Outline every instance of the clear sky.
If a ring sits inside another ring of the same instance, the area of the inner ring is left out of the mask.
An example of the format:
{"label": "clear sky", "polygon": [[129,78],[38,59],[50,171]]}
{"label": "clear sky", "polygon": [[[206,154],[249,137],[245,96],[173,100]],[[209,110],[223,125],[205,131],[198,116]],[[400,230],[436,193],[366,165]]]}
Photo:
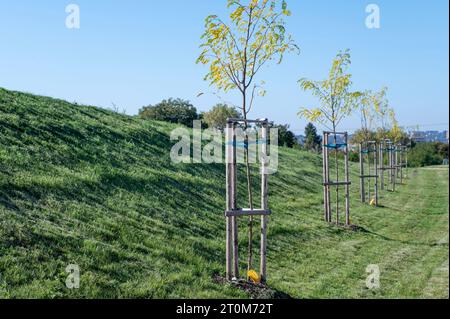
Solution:
{"label": "clear sky", "polygon": [[[153,104],[169,97],[178,97],[189,100],[201,111],[207,110],[220,101],[203,79],[207,68],[195,64],[205,17],[210,14],[224,15],[226,0],[174,0],[168,1],[140,0],[0,0],[0,87],[51,96],[86,104],[110,107],[114,103],[129,114],[136,114],[143,105]],[[355,90],[378,89],[388,85],[391,105],[397,110],[399,120],[403,126],[421,125],[421,129],[447,129],[449,113],[449,9],[447,0],[289,0],[289,5],[293,15],[288,22],[288,31],[292,33],[301,48],[301,54],[287,57],[281,65],[273,65],[262,71],[259,79],[266,81],[267,96],[257,100],[252,117],[266,117],[279,123],[288,123],[296,133],[301,133],[306,122],[295,116],[300,106],[314,106],[317,102],[298,87],[297,80],[303,77],[319,80],[324,79],[332,59],[339,50],[349,48],[352,53],[352,71]],[[67,29],[65,25],[66,16],[65,7],[71,3],[78,4],[81,11],[80,29]],[[376,3],[381,8],[381,29],[366,28],[366,5]],[[353,117],[342,124],[341,129],[353,130],[359,127],[359,117]],[[238,103],[237,95],[221,96],[222,100]],[[198,92],[212,92],[199,97]]]}

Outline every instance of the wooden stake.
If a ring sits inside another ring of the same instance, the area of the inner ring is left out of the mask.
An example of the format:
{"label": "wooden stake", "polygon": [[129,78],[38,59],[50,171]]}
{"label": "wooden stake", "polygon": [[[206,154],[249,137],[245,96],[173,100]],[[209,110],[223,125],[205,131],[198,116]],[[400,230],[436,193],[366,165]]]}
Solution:
{"label": "wooden stake", "polygon": [[378,147],[376,143],[373,144],[374,158],[374,176],[376,176],[375,179],[375,205],[378,206],[379,204],[378,184]]}
{"label": "wooden stake", "polygon": [[383,152],[384,142],[381,142],[379,148],[379,161],[380,161],[379,165],[380,169],[379,170],[380,178],[380,182],[381,190],[384,190],[384,161]]}
{"label": "wooden stake", "polygon": [[[327,194],[326,193],[327,199],[327,221],[331,223],[332,221],[331,201],[331,196],[330,187],[328,184],[326,188]],[[329,151],[328,147],[325,147],[326,151],[326,158],[325,156],[326,162],[326,174],[327,182],[331,181],[330,180],[329,160]],[[325,145],[328,145],[329,141],[329,134],[325,134]]]}
{"label": "wooden stake", "polygon": [[364,203],[365,203],[365,187],[364,168],[364,162],[363,145],[361,142],[359,146],[360,154],[360,194],[361,202]]}
{"label": "wooden stake", "polygon": [[403,155],[404,159],[404,164],[403,179],[405,179],[405,181],[408,177],[408,146],[405,145],[404,147],[404,151]]}
{"label": "wooden stake", "polygon": [[325,142],[324,144],[325,138],[325,133],[323,134],[322,145],[323,143],[322,150],[322,170],[323,190],[323,204],[324,218],[327,223],[328,219],[328,212],[327,193],[327,187],[326,183],[328,182],[327,179],[327,172],[325,156]]}
{"label": "wooden stake", "polygon": [[[226,200],[226,204],[227,210],[231,210],[233,205],[233,193],[232,184],[234,172],[233,161],[233,153],[234,145],[232,145],[233,141],[233,129],[231,124],[227,124],[226,135]],[[233,223],[231,217],[226,217],[226,279],[231,280],[233,276],[233,263],[232,259],[233,245]]]}
{"label": "wooden stake", "polygon": [[[262,139],[261,156],[263,160],[261,164],[261,208],[264,210],[268,210],[268,164],[268,127],[265,123],[262,128]],[[267,252],[267,230],[268,216],[264,215],[261,218],[261,231],[260,254],[260,272],[261,280],[264,284],[267,279],[266,254]]]}
{"label": "wooden stake", "polygon": [[[373,170],[371,158],[371,154],[372,152],[370,143],[367,143],[366,150],[367,148],[367,161],[368,171],[369,175],[373,176],[372,171]],[[367,193],[368,203],[369,201],[369,204],[372,199],[372,177],[369,177],[368,180],[368,188]]]}
{"label": "wooden stake", "polygon": [[404,159],[404,148],[402,145],[401,147],[400,160],[401,164],[400,171],[400,181],[402,185],[403,183],[403,175]]}
{"label": "wooden stake", "polygon": [[391,177],[392,187],[392,191],[395,192],[396,184],[396,180],[395,176],[396,172],[395,163],[395,156],[394,149],[395,149],[393,144],[391,144]]}
{"label": "wooden stake", "polygon": [[[339,193],[339,186],[338,184],[335,188],[336,196],[336,225],[339,225],[340,221],[340,212]],[[339,172],[338,149],[338,148],[336,148],[335,151],[335,158],[336,178],[338,182],[340,177]],[[338,144],[337,135],[338,134],[334,134],[334,144]]]}
{"label": "wooden stake", "polygon": [[[349,165],[348,167],[349,161],[348,162],[349,158],[348,137],[348,133],[345,133],[345,145],[346,143],[345,150],[345,174],[346,182],[348,183],[349,181]],[[346,225],[349,226],[350,224],[350,202],[349,187],[349,183],[345,187],[346,196],[345,200],[346,210]]]}
{"label": "wooden stake", "polygon": [[396,181],[398,181],[400,174],[400,169],[399,164],[400,166],[400,159],[399,148],[398,144],[395,148],[395,157],[396,177]]}
{"label": "wooden stake", "polygon": [[[232,129],[233,127],[233,134],[232,138],[233,144],[233,151],[232,153],[233,159],[232,163],[233,177],[231,181],[232,183],[231,188],[232,186],[232,210],[237,210],[237,165],[236,142],[237,142],[235,133],[236,129],[236,124],[233,124]],[[239,269],[238,244],[238,219],[235,215],[230,219],[232,219],[233,231],[232,238],[233,236],[233,274],[235,278],[240,278]]]}

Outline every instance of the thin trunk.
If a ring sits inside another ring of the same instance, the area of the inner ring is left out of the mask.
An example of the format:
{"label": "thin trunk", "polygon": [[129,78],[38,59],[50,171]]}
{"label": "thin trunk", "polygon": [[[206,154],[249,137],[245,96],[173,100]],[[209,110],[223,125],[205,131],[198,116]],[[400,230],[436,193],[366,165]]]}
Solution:
{"label": "thin trunk", "polygon": [[[248,143],[249,141],[248,136],[245,132],[245,139],[244,146],[245,144],[244,153],[246,168],[247,187],[248,195],[248,200],[249,208],[253,211],[253,197],[251,183],[251,176],[249,158],[249,147]],[[252,269],[253,265],[253,216],[249,216],[248,225],[248,250],[247,269],[247,273]],[[244,120],[247,120],[246,103],[246,95],[244,91],[243,96],[243,112]],[[249,128],[245,121],[244,127],[245,131]]]}
{"label": "thin trunk", "polygon": [[[336,132],[336,126],[334,122],[333,124],[333,130],[336,147],[335,150],[335,157],[336,177],[336,182],[339,182],[339,175],[338,156],[338,151],[337,144],[338,144]],[[336,188],[336,224],[339,225],[339,185],[337,185]]]}
{"label": "thin trunk", "polygon": [[[252,269],[253,265],[253,244],[252,246],[253,238],[253,216],[249,216],[248,227],[248,271]],[[249,207],[252,211],[253,209],[253,198],[251,184],[251,179],[248,149],[248,147],[245,152],[246,164],[247,185],[248,191],[248,197]],[[248,142],[248,137],[246,137],[246,141]]]}

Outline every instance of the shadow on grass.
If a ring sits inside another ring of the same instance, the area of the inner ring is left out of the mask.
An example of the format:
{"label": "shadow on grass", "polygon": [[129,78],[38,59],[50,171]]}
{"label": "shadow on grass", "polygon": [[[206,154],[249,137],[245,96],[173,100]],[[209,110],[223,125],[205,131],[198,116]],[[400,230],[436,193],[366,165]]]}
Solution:
{"label": "shadow on grass", "polygon": [[[384,206],[380,206],[378,207],[383,208],[391,210],[399,213],[410,214],[423,214],[426,212],[422,211],[417,211],[407,210],[400,208]],[[442,212],[434,213],[428,213],[426,214],[433,215],[441,215],[448,214],[447,212],[443,210]]]}
{"label": "shadow on grass", "polygon": [[363,227],[359,227],[358,231],[364,233],[381,238],[383,240],[395,242],[404,244],[420,246],[436,247],[437,246],[447,246],[450,244],[446,243],[442,243],[434,242],[436,243],[418,242],[412,241],[402,240],[391,238],[386,236],[369,230]]}

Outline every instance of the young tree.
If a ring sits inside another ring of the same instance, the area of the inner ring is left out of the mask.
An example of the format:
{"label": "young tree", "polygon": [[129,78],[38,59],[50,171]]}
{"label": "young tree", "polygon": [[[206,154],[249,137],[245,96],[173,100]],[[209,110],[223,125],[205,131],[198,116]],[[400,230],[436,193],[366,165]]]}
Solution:
{"label": "young tree", "polygon": [[319,107],[309,109],[304,107],[300,109],[299,116],[303,117],[313,122],[320,123],[333,132],[336,132],[337,127],[345,117],[349,116],[357,107],[360,99],[363,95],[361,92],[349,92],[352,85],[351,74],[347,72],[351,62],[351,58],[349,50],[343,52],[339,52],[333,61],[332,66],[327,79],[322,81],[313,81],[304,78],[298,81],[302,89],[306,91],[311,91],[313,95],[318,98],[321,105]]}
{"label": "young tree", "polygon": [[317,130],[315,126],[311,123],[309,123],[305,128],[305,140],[304,147],[308,150],[318,152],[320,152],[321,148],[321,137],[317,134]]}
{"label": "young tree", "polygon": [[[228,6],[230,10],[229,19],[225,20],[216,15],[211,15],[206,18],[205,25],[205,31],[202,37],[204,42],[201,46],[203,50],[196,62],[209,66],[209,71],[205,77],[206,81],[225,92],[236,90],[240,93],[242,101],[240,108],[245,121],[253,106],[256,94],[263,96],[265,92],[261,84],[255,84],[256,78],[262,67],[275,60],[277,63],[281,63],[285,53],[298,50],[291,36],[286,34],[284,18],[291,15],[287,7],[286,1],[272,0],[228,0]],[[253,208],[253,201],[248,153],[248,149],[245,149],[246,166],[247,174],[248,202],[251,209]],[[252,267],[252,256],[253,218],[249,217],[249,242],[248,265],[249,271]],[[247,125],[243,128],[247,130]]]}
{"label": "young tree", "polygon": [[203,114],[203,119],[207,125],[211,128],[215,128],[221,131],[224,131],[228,118],[239,118],[242,116],[238,110],[234,107],[223,104],[217,104],[213,109]]}
{"label": "young tree", "polygon": [[390,123],[391,125],[389,133],[391,140],[395,143],[400,143],[402,139],[404,134],[402,129],[399,125],[396,115],[395,111],[392,109],[390,109],[389,112]]}
{"label": "young tree", "polygon": [[[343,119],[351,114],[358,107],[358,103],[363,95],[361,92],[351,92],[350,89],[352,85],[351,74],[347,72],[351,62],[351,58],[349,50],[343,52],[339,52],[333,61],[332,66],[327,79],[320,81],[314,81],[302,78],[299,82],[302,89],[306,91],[311,91],[313,95],[319,99],[320,106],[316,108],[301,108],[298,114],[311,122],[316,122],[321,124],[336,134],[336,129]],[[336,180],[339,180],[338,157],[338,151],[336,147],[335,152],[335,162]],[[336,203],[338,211],[339,195],[339,187],[336,187]],[[336,145],[338,143],[336,135],[334,133]]]}
{"label": "young tree", "polygon": [[370,130],[368,131],[363,129],[359,129],[354,132],[351,137],[351,143],[356,145],[357,144],[363,143],[367,141],[373,141],[377,140],[377,133],[374,131]]}
{"label": "young tree", "polygon": [[377,97],[372,92],[368,91],[363,93],[361,97],[360,104],[360,109],[361,127],[360,132],[363,138],[360,142],[367,142],[372,140],[373,134],[372,134],[376,120],[377,114],[376,106],[377,102]]}
{"label": "young tree", "polygon": [[389,113],[391,109],[389,105],[389,102],[387,98],[387,94],[388,88],[384,87],[379,91],[372,95],[372,100],[374,105],[376,116],[375,121],[378,121],[378,125],[377,136],[378,140],[381,142],[387,138],[388,138],[389,126]]}

